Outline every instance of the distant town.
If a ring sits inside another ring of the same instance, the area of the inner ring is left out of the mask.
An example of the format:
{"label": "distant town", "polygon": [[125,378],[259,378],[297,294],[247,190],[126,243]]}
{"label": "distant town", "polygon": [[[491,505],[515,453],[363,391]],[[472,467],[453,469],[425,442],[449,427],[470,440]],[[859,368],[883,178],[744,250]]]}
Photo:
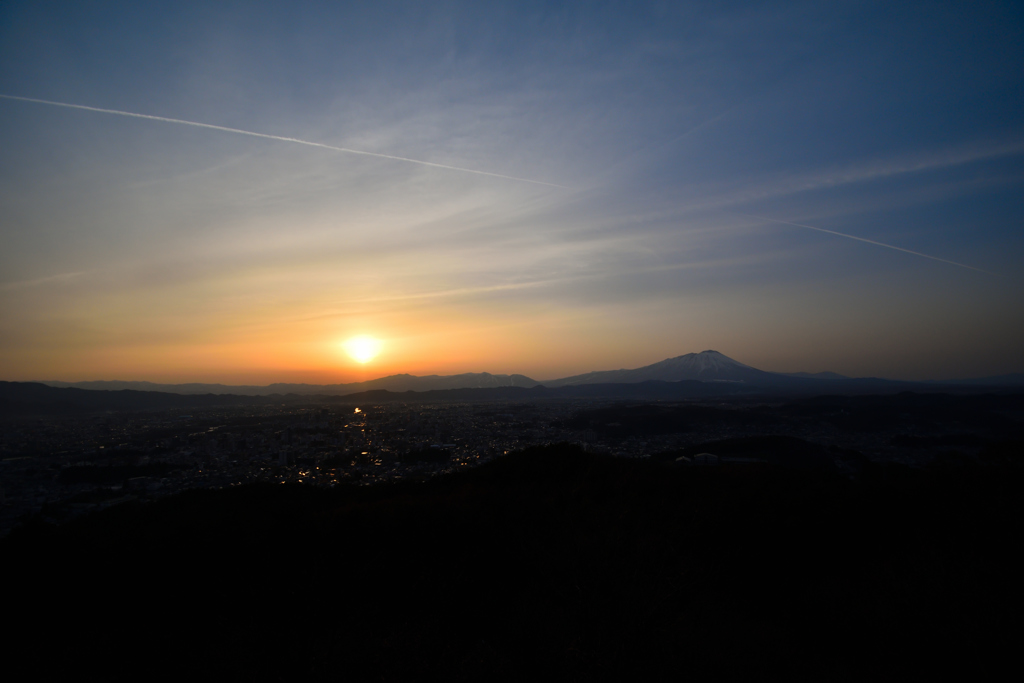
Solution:
{"label": "distant town", "polygon": [[57,523],[120,503],[151,500],[189,489],[234,487],[256,482],[297,483],[319,486],[365,486],[400,480],[424,480],[474,466],[531,446],[560,443],[578,444],[587,451],[623,458],[654,458],[669,466],[814,467],[852,478],[875,462],[921,467],[940,460],[979,459],[998,451],[999,444],[1021,438],[1024,398],[1017,394],[950,396],[939,394],[902,394],[893,396],[802,398],[735,397],[684,401],[560,400],[415,403],[411,402],[249,405],[57,415],[8,415],[0,424],[0,534],[31,519]]}

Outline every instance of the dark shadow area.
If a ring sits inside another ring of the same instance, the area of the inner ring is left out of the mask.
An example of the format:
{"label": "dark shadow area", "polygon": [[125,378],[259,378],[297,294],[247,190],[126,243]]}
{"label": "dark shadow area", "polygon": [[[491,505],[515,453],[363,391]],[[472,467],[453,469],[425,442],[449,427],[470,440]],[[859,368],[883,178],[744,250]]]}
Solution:
{"label": "dark shadow area", "polygon": [[58,526],[30,523],[0,542],[0,557],[7,582],[5,675],[72,678],[216,678],[228,680],[526,680],[540,677],[574,681],[696,679],[907,680],[960,673],[990,679],[1017,647],[1020,614],[1018,541],[1022,531],[1022,445],[1007,441],[964,468],[940,464],[921,470],[869,463],[857,481],[813,469],[692,468],[590,455],[570,445],[535,448],[432,481],[329,489],[292,485],[254,485],[216,491],[190,491],[150,503],[120,505]]}
{"label": "dark shadow area", "polygon": [[[825,472],[836,472],[835,458],[837,449],[829,448],[790,436],[769,435],[728,439],[706,442],[683,449],[659,454],[652,456],[657,461],[692,464],[703,454],[715,455],[719,464],[754,464],[759,463],[793,469],[818,470]],[[863,457],[851,451],[845,451],[857,459],[862,468],[866,461]]]}

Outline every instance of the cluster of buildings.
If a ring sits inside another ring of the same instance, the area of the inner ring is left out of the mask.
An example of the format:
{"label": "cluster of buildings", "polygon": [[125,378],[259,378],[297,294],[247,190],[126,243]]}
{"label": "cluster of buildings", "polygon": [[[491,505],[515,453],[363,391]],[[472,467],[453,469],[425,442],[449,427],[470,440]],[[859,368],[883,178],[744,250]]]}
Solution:
{"label": "cluster of buildings", "polygon": [[[293,482],[323,486],[362,485],[405,479],[424,479],[472,466],[529,446],[564,442],[577,443],[589,451],[636,459],[722,439],[763,433],[764,426],[744,426],[743,420],[693,425],[684,432],[638,434],[636,429],[619,432],[617,423],[587,417],[614,414],[622,404],[611,401],[561,399],[513,403],[387,403],[379,405],[318,404],[229,407],[151,412],[114,412],[56,417],[8,417],[0,422],[0,536],[32,516],[55,522],[130,500],[150,500],[187,489],[231,487],[256,482]],[[890,445],[890,433],[842,433],[844,443],[873,459],[896,460],[902,456]],[[820,444],[836,443],[836,430],[815,419],[800,423],[779,421],[774,427]],[[700,464],[718,462],[713,454],[701,454]],[[741,411],[751,406],[732,406]]]}
{"label": "cluster of buildings", "polygon": [[129,500],[146,500],[193,488],[219,488],[255,482],[298,482],[329,486],[345,483],[364,485],[405,478],[427,478],[473,465],[530,445],[582,440],[577,432],[555,426],[577,408],[571,401],[548,404],[420,405],[393,404],[360,406],[275,406],[220,408],[185,411],[109,413],[77,416],[18,418],[0,423],[0,535],[31,514],[54,522]]}

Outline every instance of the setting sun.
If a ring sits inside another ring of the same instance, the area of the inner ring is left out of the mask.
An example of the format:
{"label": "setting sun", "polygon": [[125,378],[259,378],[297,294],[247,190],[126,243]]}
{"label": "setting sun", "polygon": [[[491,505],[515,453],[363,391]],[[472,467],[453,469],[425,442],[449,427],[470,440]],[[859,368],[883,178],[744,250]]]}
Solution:
{"label": "setting sun", "polygon": [[379,354],[382,344],[378,339],[365,335],[361,335],[344,342],[343,346],[347,353],[356,361],[363,364],[367,363]]}

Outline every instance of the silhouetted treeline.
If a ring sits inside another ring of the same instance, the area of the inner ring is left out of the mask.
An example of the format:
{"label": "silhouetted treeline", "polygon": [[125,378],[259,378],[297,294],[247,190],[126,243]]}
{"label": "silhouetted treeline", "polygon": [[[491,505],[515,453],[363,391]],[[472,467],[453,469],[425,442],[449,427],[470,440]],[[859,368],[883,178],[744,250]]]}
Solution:
{"label": "silhouetted treeline", "polygon": [[259,485],[219,491],[192,491],[150,504],[119,506],[54,528],[42,524],[21,529],[0,543],[0,559],[11,595],[3,618],[12,631],[3,667],[32,672],[34,677],[261,680],[620,680],[707,679],[903,680],[962,674],[990,680],[1017,646],[1018,633],[1005,625],[1020,612],[1020,562],[1014,540],[1022,536],[1021,452],[964,468],[937,467],[921,471],[874,464],[857,482],[816,471],[689,468],[594,456],[564,445],[513,454],[464,473],[420,483],[327,490],[288,485]]}
{"label": "silhouetted treeline", "polygon": [[69,388],[57,388],[38,383],[24,382],[0,382],[0,415],[57,415],[104,411],[132,411],[241,405],[264,405],[279,404],[284,400],[295,400],[299,397],[215,395],[185,395],[147,391],[125,390],[110,391]]}
{"label": "silhouetted treeline", "polygon": [[681,458],[693,458],[703,453],[711,453],[721,458],[745,458],[784,468],[836,472],[835,460],[837,456],[856,461],[856,471],[862,471],[867,462],[866,458],[858,452],[833,446],[827,447],[794,437],[777,435],[732,438],[701,443],[680,450],[657,454],[653,456],[655,460],[666,462],[676,462]]}
{"label": "silhouetted treeline", "polygon": [[[58,415],[105,411],[139,411],[237,406],[331,404],[444,402],[535,401],[554,399],[613,399],[637,401],[676,401],[713,398],[790,397],[841,391],[845,396],[806,399],[809,405],[796,410],[805,412],[812,409],[827,413],[847,400],[856,408],[861,397],[870,403],[881,397],[873,395],[904,391],[900,396],[944,396],[927,409],[928,398],[920,398],[917,410],[932,409],[941,412],[943,401],[955,402],[962,398],[982,398],[971,395],[979,388],[891,382],[884,380],[799,380],[797,387],[745,385],[741,383],[687,381],[674,382],[654,381],[617,384],[598,384],[556,387],[499,387],[397,392],[376,390],[344,395],[282,395],[180,394],[152,391],[118,390],[114,391],[51,387],[40,383],[0,381],[0,415]],[[981,410],[990,410],[988,406],[1015,395],[1019,404],[1022,399],[1019,387],[1010,387],[977,402]],[[917,394],[904,392],[907,388],[929,392],[948,392],[944,394]],[[878,416],[885,417],[884,408],[876,405]],[[914,402],[894,397],[900,405]]]}
{"label": "silhouetted treeline", "polygon": [[738,408],[733,407],[721,408],[702,405],[646,404],[642,405],[620,405],[581,411],[564,422],[563,426],[573,429],[591,429],[601,434],[614,437],[637,436],[683,433],[710,427],[726,428],[731,427],[767,428],[777,423],[778,417],[773,410],[758,406]]}
{"label": "silhouetted treeline", "polygon": [[104,466],[90,465],[79,465],[67,467],[61,470],[58,476],[62,483],[86,483],[106,485],[123,483],[125,480],[136,477],[162,477],[181,467],[165,463],[150,463],[142,465],[108,465]]}
{"label": "silhouetted treeline", "polygon": [[675,399],[735,394],[737,389],[731,385],[691,382],[648,382],[637,384],[591,385],[576,387],[545,388],[503,387],[399,392],[375,390],[337,396],[296,394],[260,396],[221,394],[179,394],[151,391],[123,390],[92,390],[73,388],[57,388],[38,383],[20,382],[0,382],[0,415],[57,415],[104,411],[132,411],[291,404],[345,404],[403,402],[474,402],[596,397],[651,400],[656,399]]}
{"label": "silhouetted treeline", "polygon": [[967,395],[901,393],[881,396],[824,396],[781,402],[777,397],[772,404],[754,405],[737,404],[720,406],[673,404],[621,405],[581,411],[565,423],[566,428],[590,429],[607,436],[637,436],[688,432],[711,427],[726,429],[740,427],[770,431],[795,425],[814,423],[838,432],[877,432],[889,430],[911,429],[931,432],[977,430],[1011,434],[1019,430],[1019,418],[1024,412],[1024,393]]}

